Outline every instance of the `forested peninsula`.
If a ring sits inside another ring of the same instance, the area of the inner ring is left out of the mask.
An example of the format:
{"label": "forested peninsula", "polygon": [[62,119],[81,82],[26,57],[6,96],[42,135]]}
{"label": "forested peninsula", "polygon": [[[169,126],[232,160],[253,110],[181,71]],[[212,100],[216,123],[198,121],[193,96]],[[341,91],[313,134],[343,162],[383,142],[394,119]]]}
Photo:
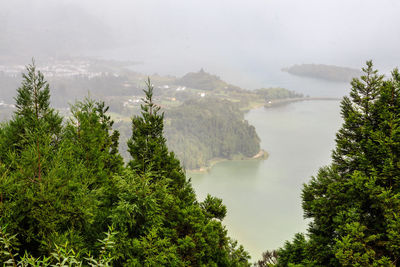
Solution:
{"label": "forested peninsula", "polygon": [[[261,151],[256,130],[244,118],[245,112],[256,107],[260,107],[284,100],[303,98],[301,94],[282,88],[264,88],[256,90],[246,90],[223,81],[220,77],[210,74],[202,69],[197,72],[190,72],[181,77],[152,75],[152,83],[154,87],[154,100],[162,107],[165,114],[165,135],[169,148],[177,154],[186,170],[207,170],[213,163],[221,160],[240,159],[251,159]],[[68,117],[72,115],[69,104],[74,103],[76,99],[94,95],[109,106],[110,116],[114,121],[113,128],[119,131],[121,140],[119,148],[125,161],[129,159],[126,143],[130,135],[131,127],[131,116],[140,114],[140,107],[143,96],[142,88],[147,76],[131,71],[129,67],[130,62],[107,61],[73,58],[44,62],[39,67],[52,86],[52,97],[55,108],[64,116]],[[11,65],[0,73],[0,85],[3,89],[0,93],[0,119],[8,119],[14,111],[13,100],[13,92],[20,82],[20,71],[24,69],[19,65]],[[265,153],[258,158],[265,158],[267,154]]]}

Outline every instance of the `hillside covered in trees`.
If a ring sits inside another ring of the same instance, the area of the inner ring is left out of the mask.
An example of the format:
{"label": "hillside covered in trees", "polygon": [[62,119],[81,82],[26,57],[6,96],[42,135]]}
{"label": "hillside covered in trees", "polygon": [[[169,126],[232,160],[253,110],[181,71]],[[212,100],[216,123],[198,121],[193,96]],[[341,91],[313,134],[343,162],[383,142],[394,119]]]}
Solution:
{"label": "hillside covered in trees", "polygon": [[203,90],[213,90],[226,88],[231,85],[228,84],[222,80],[218,76],[210,74],[201,69],[200,71],[196,72],[192,72],[188,73],[181,78],[176,81],[175,83],[179,85],[181,85],[192,88]]}
{"label": "hillside covered in trees", "polygon": [[[240,159],[252,157],[259,152],[259,142],[255,129],[244,120],[244,112],[255,107],[260,107],[268,103],[285,99],[302,98],[302,95],[283,88],[265,88],[257,90],[246,90],[227,83],[216,76],[202,70],[198,72],[189,73],[180,78],[169,76],[163,76],[153,75],[152,80],[154,87],[154,100],[163,107],[167,119],[165,127],[168,146],[174,151],[186,169],[197,169],[210,166],[215,159]],[[109,106],[109,113],[114,122],[113,129],[120,132],[120,152],[125,161],[129,160],[126,143],[131,134],[131,126],[130,119],[132,115],[140,114],[140,105],[142,101],[142,88],[146,76],[132,71],[125,67],[131,63],[125,62],[68,58],[66,59],[44,61],[40,67],[46,78],[52,86],[52,103],[63,116],[72,116],[71,111],[68,103],[74,103],[78,99],[94,95]],[[0,74],[0,120],[9,119],[15,110],[13,106],[13,93],[20,82],[20,65],[4,67]],[[208,133],[206,138],[198,133]]]}
{"label": "hillside covered in trees", "polygon": [[259,138],[254,127],[250,125],[245,121],[243,112],[239,110],[238,105],[226,100],[217,100],[210,98],[187,101],[180,106],[167,111],[167,124],[166,131],[167,143],[172,150],[176,151],[177,157],[181,159],[183,165],[189,169],[197,169],[209,165],[210,161],[215,158],[232,159],[238,159],[249,158],[255,155],[260,151]]}
{"label": "hillside covered in trees", "polygon": [[128,143],[130,159],[126,166],[118,152],[119,132],[112,129],[113,122],[104,103],[87,99],[77,102],[71,109],[72,117],[63,119],[50,105],[50,89],[42,74],[31,64],[16,95],[16,109],[11,120],[0,125],[0,261],[11,266],[215,266],[248,266],[248,253],[228,236],[222,221],[226,214],[226,209],[221,200],[210,195],[202,202],[198,202],[192,187],[174,153],[169,152],[163,133],[164,119],[159,107],[154,104],[152,84],[147,82],[145,101],[141,106],[141,114],[132,118],[132,133]]}
{"label": "hillside covered in trees", "polygon": [[302,193],[302,204],[305,218],[311,219],[307,233],[295,235],[294,239],[276,252],[265,252],[258,266],[265,266],[269,263],[276,263],[276,266],[400,266],[400,108],[400,74],[397,68],[387,80],[373,68],[372,62],[368,61],[360,78],[353,79],[350,96],[344,98],[341,104],[341,112],[344,122],[336,137],[336,147],[332,154],[332,164],[321,168],[316,176],[304,186]]}

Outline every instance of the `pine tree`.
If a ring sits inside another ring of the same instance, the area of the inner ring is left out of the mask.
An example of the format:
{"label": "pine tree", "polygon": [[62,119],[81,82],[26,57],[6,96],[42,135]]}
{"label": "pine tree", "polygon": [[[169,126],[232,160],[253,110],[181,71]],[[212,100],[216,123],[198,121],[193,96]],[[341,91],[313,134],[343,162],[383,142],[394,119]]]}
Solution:
{"label": "pine tree", "polygon": [[141,116],[136,116],[132,118],[132,135],[128,142],[128,150],[132,158],[128,165],[138,174],[143,174],[151,171],[161,176],[171,179],[173,186],[181,187],[185,182],[185,176],[179,161],[172,152],[169,152],[166,144],[166,140],[163,135],[164,125],[164,113],[160,113],[160,107],[153,102],[153,91],[154,89],[149,78],[146,83],[147,90],[143,90],[146,98],[141,100],[145,103],[141,105]]}
{"label": "pine tree", "polygon": [[[59,141],[59,134],[61,130],[62,118],[50,106],[50,99],[49,86],[42,73],[36,70],[35,62],[32,60],[32,64],[27,66],[27,74],[23,74],[22,86],[17,89],[16,106],[16,111],[12,120],[2,128],[2,132],[3,138],[0,139],[0,148],[3,152],[0,157],[0,160],[9,165],[14,166],[10,155],[17,161],[24,160],[32,160],[36,161],[34,173],[31,178],[36,177],[39,181],[43,173],[43,166],[46,161],[51,162],[51,158],[43,157],[43,152],[49,149],[54,152],[57,148]],[[29,149],[34,143],[35,151],[34,155],[30,155]],[[51,157],[51,152],[47,155]],[[10,153],[3,153],[6,151]]]}
{"label": "pine tree", "polygon": [[372,61],[368,61],[365,68],[361,69],[366,73],[359,79],[355,79],[351,82],[352,88],[350,94],[350,98],[344,97],[341,106],[341,112],[344,120],[344,124],[337,134],[336,143],[336,148],[332,156],[336,169],[343,175],[350,173],[355,170],[362,170],[367,172],[371,166],[377,167],[381,164],[375,156],[375,151],[369,149],[368,142],[371,142],[371,135],[378,122],[381,111],[374,109],[375,102],[380,95],[383,84],[383,75],[378,75],[378,71],[373,69]]}
{"label": "pine tree", "polygon": [[[50,99],[49,86],[41,72],[36,70],[35,62],[27,66],[27,74],[23,74],[22,86],[17,89],[16,110],[12,120],[1,127],[0,135],[0,164],[4,166],[1,173],[0,190],[2,197],[2,204],[0,208],[1,218],[1,223],[10,224],[9,229],[18,235],[22,247],[30,248],[37,253],[40,243],[40,237],[51,227],[53,222],[48,221],[44,223],[41,219],[49,219],[49,210],[45,209],[46,204],[54,205],[47,202],[50,198],[45,189],[49,186],[48,179],[50,174],[57,161],[56,157],[59,147],[62,118],[50,106]],[[57,180],[55,176],[50,178]]]}
{"label": "pine tree", "polygon": [[[342,115],[344,122],[336,137],[336,148],[332,154],[333,161],[331,165],[320,169],[318,175],[305,185],[302,194],[305,217],[314,220],[310,223],[309,232],[309,239],[302,249],[304,256],[292,263],[322,266],[400,266],[400,216],[400,144],[400,76],[397,69],[393,70],[391,79],[386,80],[373,69],[372,62],[368,61],[362,79],[353,79],[350,98],[345,97],[342,102]],[[281,251],[282,255],[290,255],[289,245]]]}
{"label": "pine tree", "polygon": [[124,233],[118,246],[118,250],[124,251],[122,258],[132,265],[156,265],[191,266],[213,265],[218,266],[248,266],[249,257],[242,246],[236,247],[237,243],[231,242],[221,221],[225,217],[226,209],[221,200],[210,196],[202,203],[198,203],[191,184],[173,153],[169,153],[163,133],[163,122],[164,114],[159,114],[160,108],[153,103],[153,88],[148,78],[145,91],[146,97],[142,106],[142,116],[137,116],[132,119],[132,136],[128,143],[129,151],[132,157],[129,166],[133,173],[126,173],[118,183],[119,200],[112,217],[117,230]]}

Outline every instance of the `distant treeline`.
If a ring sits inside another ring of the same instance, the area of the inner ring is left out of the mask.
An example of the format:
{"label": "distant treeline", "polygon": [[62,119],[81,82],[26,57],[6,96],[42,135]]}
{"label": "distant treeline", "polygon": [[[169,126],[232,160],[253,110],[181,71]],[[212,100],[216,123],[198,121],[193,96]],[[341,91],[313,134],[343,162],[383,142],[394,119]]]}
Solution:
{"label": "distant treeline", "polygon": [[265,101],[281,99],[296,98],[300,98],[304,97],[303,94],[297,93],[295,91],[291,91],[284,88],[275,87],[273,88],[264,88],[258,89],[257,88],[256,93],[264,97]]}
{"label": "distant treeline", "polygon": [[358,77],[362,74],[359,70],[351,68],[330,65],[316,64],[302,64],[300,65],[295,65],[288,68],[281,69],[284,71],[294,75],[302,76],[321,79],[340,82],[349,82],[353,77]]}

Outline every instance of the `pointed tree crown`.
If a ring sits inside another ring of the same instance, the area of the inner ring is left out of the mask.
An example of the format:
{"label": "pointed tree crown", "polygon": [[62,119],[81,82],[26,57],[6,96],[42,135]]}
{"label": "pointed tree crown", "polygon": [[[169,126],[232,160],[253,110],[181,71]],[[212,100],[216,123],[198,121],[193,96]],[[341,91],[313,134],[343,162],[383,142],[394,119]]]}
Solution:
{"label": "pointed tree crown", "polygon": [[160,107],[153,102],[153,86],[151,82],[149,78],[146,83],[145,97],[141,106],[141,116],[136,116],[132,118],[132,135],[128,142],[128,149],[132,159],[129,163],[130,168],[139,173],[143,174],[152,171],[156,177],[164,177],[172,180],[174,185],[178,188],[182,187],[186,179],[182,168],[179,161],[172,152],[170,153],[166,144],[166,140],[163,135],[164,125],[164,113],[160,113]]}

